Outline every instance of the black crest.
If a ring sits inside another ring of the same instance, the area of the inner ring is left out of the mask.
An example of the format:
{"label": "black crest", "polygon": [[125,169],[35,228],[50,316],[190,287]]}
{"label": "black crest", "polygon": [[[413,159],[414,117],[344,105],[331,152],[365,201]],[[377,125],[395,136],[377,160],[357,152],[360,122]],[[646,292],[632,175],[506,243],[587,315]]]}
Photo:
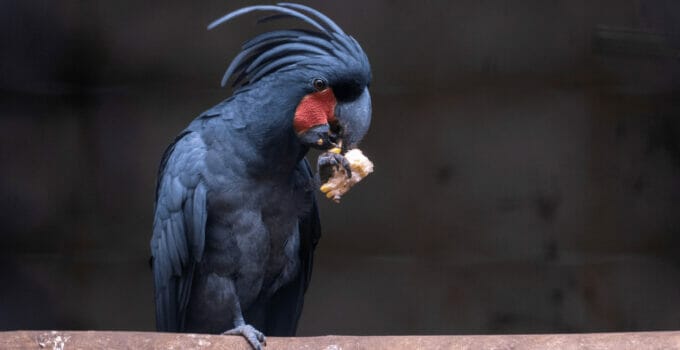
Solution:
{"label": "black crest", "polygon": [[232,61],[222,79],[222,86],[226,85],[230,78],[234,78],[233,85],[237,89],[256,82],[266,75],[276,72],[301,66],[311,66],[323,63],[324,59],[331,58],[350,67],[359,67],[366,75],[370,75],[370,67],[365,53],[355,39],[348,35],[336,24],[329,18],[317,10],[304,5],[289,3],[280,3],[276,5],[261,5],[246,7],[232,12],[214,21],[208,26],[209,30],[221,24],[247,13],[258,11],[269,11],[275,14],[260,19],[258,23],[267,22],[283,18],[296,18],[312,26],[316,30],[295,29],[277,30],[261,34],[243,44],[242,50]]}

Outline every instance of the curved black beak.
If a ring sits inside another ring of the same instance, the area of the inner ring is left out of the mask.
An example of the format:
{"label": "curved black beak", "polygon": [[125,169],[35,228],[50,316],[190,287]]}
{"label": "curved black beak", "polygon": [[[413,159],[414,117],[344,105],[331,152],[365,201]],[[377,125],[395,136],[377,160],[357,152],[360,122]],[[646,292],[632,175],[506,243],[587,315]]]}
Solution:
{"label": "curved black beak", "polygon": [[355,147],[366,134],[370,126],[372,110],[370,93],[366,87],[359,96],[353,101],[338,103],[335,109],[335,117],[337,121],[336,131],[338,137],[342,142],[343,149],[350,149]]}

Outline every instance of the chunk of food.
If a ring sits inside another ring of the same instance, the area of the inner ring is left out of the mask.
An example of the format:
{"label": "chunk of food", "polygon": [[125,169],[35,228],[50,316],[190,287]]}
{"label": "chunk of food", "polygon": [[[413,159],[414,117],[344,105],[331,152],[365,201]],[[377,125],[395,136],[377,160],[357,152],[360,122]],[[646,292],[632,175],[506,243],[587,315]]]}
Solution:
{"label": "chunk of food", "polygon": [[[338,203],[343,195],[349,191],[351,187],[373,172],[373,163],[358,149],[353,149],[344,154],[344,157],[347,161],[351,170],[351,176],[348,176],[346,169],[340,164],[334,167],[332,176],[319,188],[329,198]],[[340,153],[340,148],[335,148],[329,151],[338,154]]]}

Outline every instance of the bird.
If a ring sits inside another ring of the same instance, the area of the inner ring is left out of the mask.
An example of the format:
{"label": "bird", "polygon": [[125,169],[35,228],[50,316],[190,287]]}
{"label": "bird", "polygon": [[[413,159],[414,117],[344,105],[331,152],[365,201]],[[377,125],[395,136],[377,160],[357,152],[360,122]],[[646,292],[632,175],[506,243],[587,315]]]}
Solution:
{"label": "bird", "polygon": [[[355,148],[369,130],[372,111],[370,92],[371,68],[366,54],[358,42],[324,14],[308,6],[291,3],[279,3],[275,5],[254,5],[232,11],[211,23],[208,30],[248,13],[266,13],[258,22],[269,22],[284,18],[300,22],[307,29],[277,29],[264,32],[245,42],[226,70],[221,84],[233,83],[231,96],[200,114],[179,133],[162,155],[157,177],[152,235],[150,242],[156,312],[157,331],[241,335],[257,350],[266,345],[266,336],[294,336],[311,276],[315,248],[322,234],[315,192],[323,176],[340,167],[351,172],[341,152],[323,152],[340,147],[344,151]],[[310,149],[321,150],[316,169],[312,170],[306,156]]]}

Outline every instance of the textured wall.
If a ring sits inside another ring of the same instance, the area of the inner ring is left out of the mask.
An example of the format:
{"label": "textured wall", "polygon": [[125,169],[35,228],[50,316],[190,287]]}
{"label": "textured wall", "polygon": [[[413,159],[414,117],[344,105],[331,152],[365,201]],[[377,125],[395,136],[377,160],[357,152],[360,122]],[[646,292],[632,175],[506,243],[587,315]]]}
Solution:
{"label": "textured wall", "polygon": [[[415,2],[387,1],[306,2],[327,13],[361,42],[373,64],[374,124],[361,148],[376,163],[376,171],[337,205],[323,199],[321,209],[324,231],[300,328],[300,334],[432,334],[680,329],[680,79],[680,6],[671,0],[518,2],[490,1]],[[152,330],[153,326],[152,285],[147,263],[156,168],[164,147],[194,116],[228,96],[229,91],[218,87],[222,73],[241,42],[268,27],[255,28],[252,16],[207,33],[205,24],[246,1],[179,2],[29,1],[9,0],[0,4],[0,277],[0,329],[35,328]]]}

